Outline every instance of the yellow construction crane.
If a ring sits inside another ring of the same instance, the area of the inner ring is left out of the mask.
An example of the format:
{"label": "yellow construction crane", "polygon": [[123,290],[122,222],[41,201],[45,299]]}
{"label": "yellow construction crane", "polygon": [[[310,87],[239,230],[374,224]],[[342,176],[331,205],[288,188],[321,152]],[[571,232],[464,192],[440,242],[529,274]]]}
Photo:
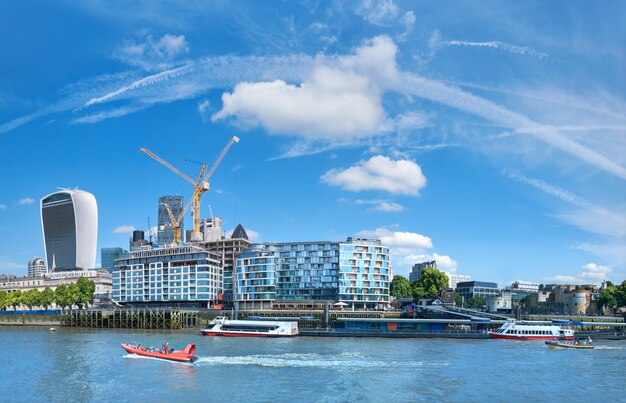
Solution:
{"label": "yellow construction crane", "polygon": [[180,223],[190,206],[192,201],[189,201],[176,219],[167,203],[162,203],[166,210],[170,218],[171,224],[174,232],[173,243],[177,244],[182,242],[181,229]]}
{"label": "yellow construction crane", "polygon": [[207,173],[207,165],[203,163],[196,181],[195,181],[185,174],[155,154],[145,148],[141,148],[140,151],[145,153],[177,174],[194,186],[193,200],[193,230],[192,241],[200,240],[201,236],[200,231],[200,199],[203,193],[209,190],[210,185],[208,181],[218,166],[233,143],[239,142],[239,137],[233,136],[216,160],[211,168]]}

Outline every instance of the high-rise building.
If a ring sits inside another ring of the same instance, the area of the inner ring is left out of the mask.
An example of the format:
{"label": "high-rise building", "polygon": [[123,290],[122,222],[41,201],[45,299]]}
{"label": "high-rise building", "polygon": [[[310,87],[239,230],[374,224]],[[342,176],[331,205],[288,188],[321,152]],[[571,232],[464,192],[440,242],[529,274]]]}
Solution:
{"label": "high-rise building", "polygon": [[46,196],[40,200],[42,226],[47,267],[49,272],[58,271],[91,269],[95,267],[97,248],[97,239],[98,217],[96,198],[90,193],[76,189],[65,189]]}
{"label": "high-rise building", "polygon": [[205,241],[212,242],[220,240],[222,236],[222,219],[219,217],[215,217],[210,219],[203,219],[200,224],[200,230],[203,235],[203,240]]}
{"label": "high-rise building", "polygon": [[[175,220],[178,219],[184,208],[184,196],[161,196],[158,200],[158,217],[157,240],[157,244],[162,245],[172,243],[174,239],[174,231],[171,219],[165,206],[166,204],[168,206]],[[181,218],[180,223],[180,231],[182,237],[185,234],[184,227],[184,218]]]}
{"label": "high-rise building", "polygon": [[230,237],[221,238],[215,241],[207,241],[199,242],[198,245],[216,254],[221,258],[221,266],[223,270],[223,281],[222,300],[225,307],[232,307],[234,300],[233,274],[237,258],[242,251],[251,245],[246,232],[240,223],[235,229]]}
{"label": "high-rise building", "polygon": [[274,301],[302,301],[317,300],[341,302],[352,308],[376,308],[389,304],[389,280],[391,276],[391,266],[389,258],[389,249],[381,244],[379,240],[359,238],[348,238],[346,242],[327,242],[264,243],[253,245],[241,252],[237,261],[235,287],[236,298],[242,309],[263,308],[271,308]]}
{"label": "high-rise building", "polygon": [[120,247],[111,247],[109,248],[101,248],[101,268],[110,272],[112,272],[114,268],[116,259],[119,259],[127,255],[128,251]]}
{"label": "high-rise building", "polygon": [[29,261],[28,266],[28,275],[29,277],[42,276],[47,273],[45,263],[41,257],[35,257]]}
{"label": "high-rise building", "polygon": [[431,269],[437,269],[437,267],[436,260],[432,260],[430,261],[420,262],[415,264],[412,268],[412,270],[409,274],[409,281],[418,281],[421,274],[421,271],[428,268]]}

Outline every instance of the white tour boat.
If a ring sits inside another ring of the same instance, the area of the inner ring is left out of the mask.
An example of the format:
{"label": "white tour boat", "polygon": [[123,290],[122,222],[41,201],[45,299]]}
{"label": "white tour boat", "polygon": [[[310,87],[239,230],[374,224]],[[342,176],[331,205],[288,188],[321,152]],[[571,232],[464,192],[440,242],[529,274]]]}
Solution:
{"label": "white tour boat", "polygon": [[203,335],[212,336],[245,336],[268,337],[289,337],[298,335],[298,325],[297,321],[287,321],[243,320],[230,320],[225,317],[217,317],[204,327],[201,331]]}
{"label": "white tour boat", "polygon": [[489,331],[490,338],[495,339],[528,340],[574,340],[574,331],[569,324],[563,324],[559,325],[533,324],[526,322],[517,323],[514,321],[508,321],[495,331]]}

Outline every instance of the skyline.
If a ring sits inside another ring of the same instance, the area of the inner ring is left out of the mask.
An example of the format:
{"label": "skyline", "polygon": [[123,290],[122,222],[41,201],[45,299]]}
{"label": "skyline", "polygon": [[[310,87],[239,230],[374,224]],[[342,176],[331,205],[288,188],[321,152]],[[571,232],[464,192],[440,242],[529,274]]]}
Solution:
{"label": "skyline", "polygon": [[0,151],[4,190],[0,198],[0,273],[25,274],[28,260],[44,254],[38,200],[62,187],[76,187],[96,195],[99,213],[98,248],[127,246],[132,229],[148,230],[148,219],[156,226],[158,197],[168,195],[192,196],[192,186],[138,150],[144,146],[193,178],[200,161],[211,165],[230,137],[240,137],[217,169],[201,205],[202,217],[221,216],[228,232],[241,222],[254,242],[341,241],[350,236],[376,236],[392,250],[393,273],[407,277],[411,266],[423,259],[436,258],[441,269],[504,285],[514,281],[598,283],[604,279],[621,282],[626,276],[626,84],[624,77],[623,18],[626,8],[621,2],[606,2],[600,7],[582,2],[506,4],[495,2],[438,4],[368,0],[348,5],[332,2],[252,3],[248,2],[178,5],[168,3],[60,2],[53,6],[27,2],[0,4],[0,43],[9,62],[0,67]]}

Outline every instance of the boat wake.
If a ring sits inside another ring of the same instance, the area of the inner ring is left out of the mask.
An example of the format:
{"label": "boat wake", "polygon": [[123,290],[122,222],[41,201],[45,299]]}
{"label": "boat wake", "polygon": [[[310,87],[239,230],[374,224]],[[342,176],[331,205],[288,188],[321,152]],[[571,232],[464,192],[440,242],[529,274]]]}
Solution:
{"label": "boat wake", "polygon": [[398,361],[374,360],[364,356],[360,353],[344,353],[336,355],[304,354],[290,354],[268,355],[259,355],[239,356],[229,357],[225,356],[201,357],[196,361],[196,365],[248,365],[266,367],[297,367],[302,368],[306,367],[327,368],[350,368],[351,370],[357,368],[369,369],[374,368],[378,369],[389,368],[389,369],[401,367],[407,368],[447,366],[448,362],[418,361]]}
{"label": "boat wake", "polygon": [[626,350],[626,347],[620,347],[601,345],[595,345],[595,350]]}

